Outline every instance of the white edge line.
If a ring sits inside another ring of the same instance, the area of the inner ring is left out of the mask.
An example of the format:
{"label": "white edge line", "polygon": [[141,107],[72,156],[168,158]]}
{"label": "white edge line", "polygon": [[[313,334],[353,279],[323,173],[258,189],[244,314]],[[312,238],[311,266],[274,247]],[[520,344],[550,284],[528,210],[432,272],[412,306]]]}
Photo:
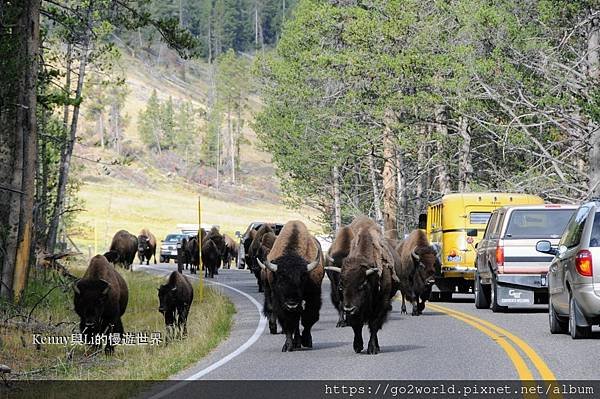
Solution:
{"label": "white edge line", "polygon": [[[260,337],[266,327],[267,320],[262,314],[260,303],[250,295],[234,287],[222,283],[211,281],[204,281],[207,283],[222,286],[242,295],[255,305],[260,317],[259,322],[252,336],[247,341],[225,357],[183,380],[175,385],[160,392],[150,397],[149,399],[158,399],[170,394],[188,384],[192,381],[197,380],[232,360],[252,346]],[[166,272],[166,270],[145,266],[146,269],[149,269],[162,272]],[[185,277],[199,279],[199,277],[189,275]]]}

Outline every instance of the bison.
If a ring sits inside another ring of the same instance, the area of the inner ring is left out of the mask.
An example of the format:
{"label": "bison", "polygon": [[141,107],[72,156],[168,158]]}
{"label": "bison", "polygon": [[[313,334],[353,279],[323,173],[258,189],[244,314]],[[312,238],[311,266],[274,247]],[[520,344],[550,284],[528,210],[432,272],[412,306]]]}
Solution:
{"label": "bison", "polygon": [[180,334],[187,335],[187,319],[193,298],[193,288],[190,282],[179,271],[173,271],[168,278],[167,283],[162,285],[158,288],[159,306],[159,311],[164,315],[165,323],[167,330],[167,337],[172,336],[175,322]]}
{"label": "bison", "polygon": [[[270,233],[274,235],[274,233],[270,226],[264,223],[257,231],[252,241],[246,254],[246,263],[249,267],[251,272],[255,275],[257,281],[259,293],[264,291],[263,282],[261,276],[261,268],[257,262],[257,258],[261,249],[262,243],[262,239],[264,235]],[[260,260],[264,262],[264,258]]]}
{"label": "bison", "polygon": [[345,327],[346,323],[344,319],[344,315],[342,299],[342,294],[340,284],[340,273],[335,271],[336,270],[341,267],[344,258],[348,256],[352,239],[354,235],[351,226],[345,226],[340,228],[336,235],[336,237],[328,251],[327,258],[327,262],[326,273],[331,283],[331,290],[330,294],[331,300],[338,312],[338,321],[335,327]]}
{"label": "bison", "polygon": [[360,353],[364,349],[362,330],[364,324],[368,324],[370,332],[370,337],[367,350],[367,354],[376,354],[380,352],[377,333],[382,327],[388,315],[392,308],[391,301],[396,291],[394,268],[399,259],[389,241],[384,238],[378,225],[366,217],[359,217],[351,225],[353,236],[348,255],[343,259],[342,267],[329,267],[329,270],[340,273],[341,298],[343,306],[345,323],[353,328],[354,334],[353,347],[356,353]]}
{"label": "bison", "polygon": [[[272,312],[282,326],[286,339],[281,351],[293,351],[302,347],[312,348],[312,341],[311,328],[318,321],[321,304],[321,286],[324,273],[321,248],[317,240],[310,235],[305,225],[300,221],[289,221],[283,228],[275,241],[271,250],[265,262],[257,260],[258,265],[266,271],[265,286],[265,299],[263,312],[267,318],[271,319]],[[301,335],[299,326],[300,322],[304,328]]]}
{"label": "bison", "polygon": [[221,255],[216,243],[210,238],[206,238],[202,244],[202,250],[201,254],[202,262],[204,269],[205,273],[205,277],[213,278],[217,271],[219,266],[221,262]]}
{"label": "bison", "polygon": [[186,244],[185,253],[185,257],[190,266],[190,273],[195,274],[199,268],[200,260],[200,254],[199,249],[198,236],[193,236],[189,238]]}
{"label": "bison", "polygon": [[225,248],[225,252],[222,256],[223,268],[231,269],[231,262],[233,259],[237,259],[239,248],[239,244],[234,240],[230,237],[224,233]]}
{"label": "bison", "polygon": [[140,232],[138,236],[138,255],[141,265],[146,259],[146,264],[149,265],[150,258],[154,256],[154,264],[157,264],[156,257],[156,238],[148,229],[144,228]]}
{"label": "bison", "polygon": [[396,273],[399,278],[399,286],[402,296],[402,305],[401,312],[406,313],[405,297],[412,303],[412,316],[420,315],[425,307],[425,302],[430,296],[432,285],[436,282],[434,278],[436,267],[440,268],[437,252],[434,247],[430,245],[425,233],[421,230],[415,230],[410,233],[408,237],[400,242],[395,249],[399,257],[400,261],[396,266]]}
{"label": "bison", "polygon": [[[85,338],[85,342],[92,342],[90,338],[99,335],[108,335],[112,333],[123,334],[124,330],[121,319],[127,307],[128,301],[128,288],[124,279],[110,264],[104,255],[96,255],[91,259],[88,267],[83,277],[75,282],[73,286],[74,294],[74,308],[80,319],[80,330]],[[105,354],[112,354],[114,350],[110,339],[105,346]],[[112,252],[109,256],[116,256]]]}
{"label": "bison", "polygon": [[133,263],[138,247],[138,238],[125,230],[119,230],[114,236],[109,250],[115,253],[110,257],[109,261],[114,264],[121,264],[127,270]]}

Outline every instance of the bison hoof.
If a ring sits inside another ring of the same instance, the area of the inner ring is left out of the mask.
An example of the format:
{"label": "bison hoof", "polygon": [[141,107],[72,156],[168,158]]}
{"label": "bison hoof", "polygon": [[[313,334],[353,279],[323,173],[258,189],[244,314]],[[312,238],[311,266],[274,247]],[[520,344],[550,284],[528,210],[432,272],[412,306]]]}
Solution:
{"label": "bison hoof", "polygon": [[282,352],[291,352],[294,350],[294,346],[291,340],[286,340],[282,348]]}
{"label": "bison hoof", "polygon": [[303,347],[312,348],[313,346],[312,341],[312,337],[310,333],[310,332],[303,331],[301,343]]}
{"label": "bison hoof", "polygon": [[401,309],[401,314],[407,314],[407,311],[405,306],[404,305]]}
{"label": "bison hoof", "polygon": [[368,349],[367,350],[367,354],[377,354],[381,351],[380,350],[379,346],[375,344],[369,343]]}
{"label": "bison hoof", "polygon": [[277,323],[272,321],[269,321],[269,328],[270,334],[277,334]]}
{"label": "bison hoof", "polygon": [[363,343],[361,342],[354,342],[353,344],[353,348],[356,354],[357,353],[361,353],[363,349]]}
{"label": "bison hoof", "polygon": [[348,326],[345,320],[339,320],[336,325],[336,329],[338,327],[344,327]]}

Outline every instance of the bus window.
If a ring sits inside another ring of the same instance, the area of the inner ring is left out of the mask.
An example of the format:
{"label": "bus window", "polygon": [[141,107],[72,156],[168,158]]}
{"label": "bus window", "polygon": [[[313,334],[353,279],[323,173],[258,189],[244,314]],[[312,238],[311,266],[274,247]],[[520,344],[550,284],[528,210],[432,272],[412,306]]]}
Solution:
{"label": "bus window", "polygon": [[491,215],[491,212],[471,212],[469,215],[470,223],[473,224],[487,224],[488,221]]}

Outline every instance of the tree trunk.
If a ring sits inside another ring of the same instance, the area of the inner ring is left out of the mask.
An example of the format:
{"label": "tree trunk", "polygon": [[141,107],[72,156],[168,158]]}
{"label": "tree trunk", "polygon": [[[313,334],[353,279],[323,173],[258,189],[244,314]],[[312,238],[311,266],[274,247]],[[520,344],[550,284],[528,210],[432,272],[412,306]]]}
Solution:
{"label": "tree trunk", "polygon": [[[600,197],[600,128],[597,123],[590,121],[589,124],[590,135],[589,172],[589,197]],[[594,18],[590,25],[588,33],[588,56],[587,54],[589,76],[594,84],[597,85],[600,74],[600,24],[598,18]]]}
{"label": "tree trunk", "polygon": [[423,203],[424,201],[423,194],[426,189],[424,186],[426,186],[425,166],[427,161],[426,156],[428,133],[428,126],[424,124],[419,127],[422,143],[418,146],[417,155],[417,173],[415,193],[416,200],[415,201],[415,208],[414,217],[418,219],[418,215],[422,212],[424,207]]}
{"label": "tree trunk", "polygon": [[[48,235],[47,246],[48,251],[53,253],[55,248],[59,224],[62,213],[65,200],[67,183],[69,177],[71,157],[76,139],[80,106],[78,102],[73,108],[73,113],[70,128],[69,136],[62,151],[59,172],[59,176],[56,201],[54,208]],[[90,39],[90,32],[87,30],[82,44],[81,53],[79,59],[79,69],[77,86],[75,95],[76,99],[81,98],[84,82],[86,68],[89,54],[88,54]],[[91,8],[88,8],[87,18],[89,22]]]}
{"label": "tree trunk", "polygon": [[22,10],[18,20],[17,38],[21,43],[20,53],[26,61],[19,69],[18,104],[16,111],[14,166],[11,184],[15,191],[21,191],[12,193],[9,204],[9,221],[1,279],[0,290],[0,297],[10,299],[14,296],[15,301],[19,300],[26,283],[30,259],[34,201],[35,195],[35,180],[37,153],[36,89],[38,68],[40,0],[28,0],[23,3]]}
{"label": "tree trunk", "polygon": [[471,136],[467,118],[461,116],[459,119],[459,129],[458,127],[459,134],[462,140],[461,148],[459,152],[458,177],[458,192],[470,192],[470,181],[473,171],[471,160]]}
{"label": "tree trunk", "polygon": [[398,198],[398,204],[400,212],[398,233],[400,240],[406,232],[407,234],[407,226],[409,213],[407,207],[407,192],[406,175],[404,171],[404,165],[402,153],[400,149],[397,149],[396,154],[396,171],[397,185],[396,187],[397,191],[396,198]]}
{"label": "tree trunk", "polygon": [[381,226],[383,222],[383,217],[380,205],[380,197],[377,179],[377,174],[374,161],[374,157],[373,153],[374,149],[373,147],[368,154],[368,158],[369,174],[371,180],[373,195],[373,207],[375,215],[376,222]]}
{"label": "tree trunk", "polygon": [[447,141],[448,132],[447,121],[447,110],[444,105],[437,110],[436,117],[437,145],[437,154],[439,158],[438,165],[438,178],[439,190],[443,196],[444,195],[451,192],[450,179],[446,160],[444,155],[445,149],[445,144]]}
{"label": "tree trunk", "polygon": [[232,125],[231,112],[231,101],[229,101],[228,110],[228,125],[230,145],[230,152],[231,170],[232,184],[234,185],[236,184],[235,167],[235,143],[234,130]]}
{"label": "tree trunk", "polygon": [[337,165],[334,165],[332,169],[333,188],[334,212],[334,229],[336,233],[338,232],[341,227],[341,206],[340,193],[339,180],[340,178],[339,173],[339,169]]}
{"label": "tree trunk", "polygon": [[101,148],[104,149],[105,147],[105,143],[104,130],[103,111],[99,112],[99,126],[101,142]]}
{"label": "tree trunk", "polygon": [[396,199],[395,152],[393,138],[393,134],[390,127],[394,118],[392,112],[388,110],[384,118],[383,149],[384,164],[382,172],[383,186],[383,221],[384,231],[389,238],[397,239],[397,208]]}

